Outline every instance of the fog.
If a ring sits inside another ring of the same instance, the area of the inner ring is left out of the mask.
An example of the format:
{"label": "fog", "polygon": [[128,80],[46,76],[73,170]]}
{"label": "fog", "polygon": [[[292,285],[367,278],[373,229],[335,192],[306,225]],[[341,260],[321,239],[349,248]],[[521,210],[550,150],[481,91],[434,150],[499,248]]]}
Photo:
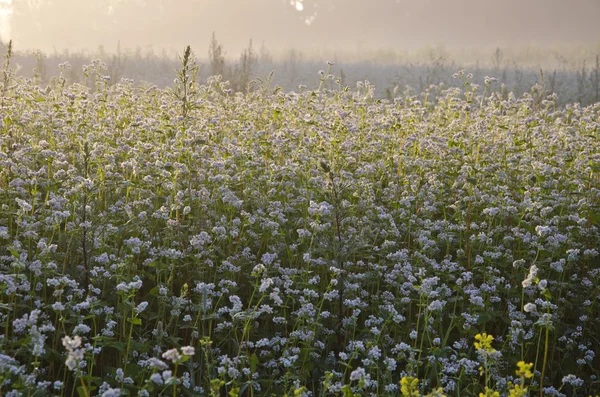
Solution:
{"label": "fog", "polygon": [[115,51],[118,42],[122,48],[179,51],[188,43],[202,55],[206,52],[213,31],[230,56],[236,56],[252,39],[256,48],[263,45],[272,52],[285,51],[292,48],[308,52],[359,52],[369,49],[408,50],[439,43],[454,48],[492,48],[496,46],[519,45],[551,46],[600,42],[600,1],[595,0],[288,0],[0,0],[0,34],[5,41],[12,38],[17,50],[40,49],[45,52],[88,49],[95,50],[101,45],[108,51]]}

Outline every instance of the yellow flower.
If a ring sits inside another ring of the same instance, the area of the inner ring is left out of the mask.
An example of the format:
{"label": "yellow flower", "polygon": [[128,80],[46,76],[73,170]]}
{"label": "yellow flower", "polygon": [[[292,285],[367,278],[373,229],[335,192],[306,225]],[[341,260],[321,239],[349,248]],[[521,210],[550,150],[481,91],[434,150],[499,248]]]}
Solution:
{"label": "yellow flower", "polygon": [[513,384],[513,388],[509,390],[509,397],[526,397],[528,394],[528,389],[518,384]]}
{"label": "yellow flower", "polygon": [[443,393],[443,388],[439,388],[435,390],[432,390],[432,392],[426,395],[428,396],[425,397],[447,397],[447,395]]}
{"label": "yellow flower", "polygon": [[401,388],[401,392],[403,397],[419,397],[418,384],[418,378],[414,377],[403,377],[400,382]]}
{"label": "yellow flower", "polygon": [[475,348],[479,350],[483,350],[490,353],[495,351],[491,346],[491,344],[494,338],[492,335],[488,335],[487,333],[484,333],[480,334],[476,334],[475,338],[477,342],[474,343]]}
{"label": "yellow flower", "polygon": [[526,378],[530,378],[533,377],[533,373],[531,371],[532,366],[533,368],[533,363],[528,364],[523,361],[519,361],[517,364],[518,368],[516,371],[517,376]]}
{"label": "yellow flower", "polygon": [[499,392],[495,391],[494,390],[487,387],[486,386],[485,393],[479,393],[479,397],[500,397],[500,396]]}

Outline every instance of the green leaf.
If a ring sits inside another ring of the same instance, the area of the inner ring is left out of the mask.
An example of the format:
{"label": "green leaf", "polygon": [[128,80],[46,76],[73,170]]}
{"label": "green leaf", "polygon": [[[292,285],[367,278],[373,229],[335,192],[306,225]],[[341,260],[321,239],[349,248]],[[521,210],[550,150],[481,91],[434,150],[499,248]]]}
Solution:
{"label": "green leaf", "polygon": [[124,342],[112,342],[105,345],[106,348],[113,348],[120,352],[124,352],[126,347]]}
{"label": "green leaf", "polygon": [[142,320],[139,318],[128,318],[127,321],[132,324],[135,325],[140,325],[142,324]]}
{"label": "green leaf", "polygon": [[256,369],[259,362],[259,359],[256,354],[252,354],[251,358],[250,359],[250,364],[251,370],[253,373],[256,372]]}
{"label": "green leaf", "polygon": [[132,378],[136,378],[140,372],[141,368],[137,363],[130,363],[126,366],[125,370],[126,374],[130,377]]}
{"label": "green leaf", "polygon": [[548,289],[544,289],[542,292],[542,294],[547,300],[551,300],[552,297],[550,291]]}
{"label": "green leaf", "polygon": [[478,313],[478,324],[484,324],[491,320],[492,319],[492,315],[490,313],[486,312],[480,312],[482,313]]}

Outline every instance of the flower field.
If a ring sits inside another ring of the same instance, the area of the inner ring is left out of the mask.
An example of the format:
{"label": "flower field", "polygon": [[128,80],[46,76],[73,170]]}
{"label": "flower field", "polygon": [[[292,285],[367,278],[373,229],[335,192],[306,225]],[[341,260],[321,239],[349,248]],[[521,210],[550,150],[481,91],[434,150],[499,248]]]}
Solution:
{"label": "flower field", "polygon": [[434,102],[426,94],[386,100],[374,98],[372,85],[360,82],[355,89],[331,88],[324,73],[319,88],[286,93],[260,80],[248,94],[232,93],[218,77],[196,85],[186,64],[178,74],[174,89],[136,86],[127,79],[110,87],[98,62],[84,70],[92,88],[56,77],[46,89],[20,77],[4,87],[0,110],[0,396],[418,396],[590,396],[600,392],[600,105],[558,107],[553,96],[540,97],[540,86],[521,97],[489,94],[493,79],[478,87],[465,72],[456,73],[463,89],[437,87]]}

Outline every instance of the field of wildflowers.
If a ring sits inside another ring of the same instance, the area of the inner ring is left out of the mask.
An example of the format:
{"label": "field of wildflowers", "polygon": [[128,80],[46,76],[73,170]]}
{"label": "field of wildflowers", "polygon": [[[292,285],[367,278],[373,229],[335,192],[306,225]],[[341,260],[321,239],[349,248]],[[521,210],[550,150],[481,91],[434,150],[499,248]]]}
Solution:
{"label": "field of wildflowers", "polygon": [[369,82],[347,90],[325,71],[318,89],[284,92],[261,79],[248,94],[234,93],[216,76],[201,85],[194,80],[193,59],[184,58],[174,88],[137,87],[128,79],[109,86],[103,65],[97,61],[83,70],[89,86],[69,83],[60,75],[43,88],[4,69],[0,115],[0,396],[398,396],[589,396],[600,392],[600,105],[557,107],[553,95],[541,97],[539,85],[521,97],[490,93],[491,77],[480,88],[462,71],[455,75],[463,88],[436,88],[435,102],[427,94],[376,100]]}

